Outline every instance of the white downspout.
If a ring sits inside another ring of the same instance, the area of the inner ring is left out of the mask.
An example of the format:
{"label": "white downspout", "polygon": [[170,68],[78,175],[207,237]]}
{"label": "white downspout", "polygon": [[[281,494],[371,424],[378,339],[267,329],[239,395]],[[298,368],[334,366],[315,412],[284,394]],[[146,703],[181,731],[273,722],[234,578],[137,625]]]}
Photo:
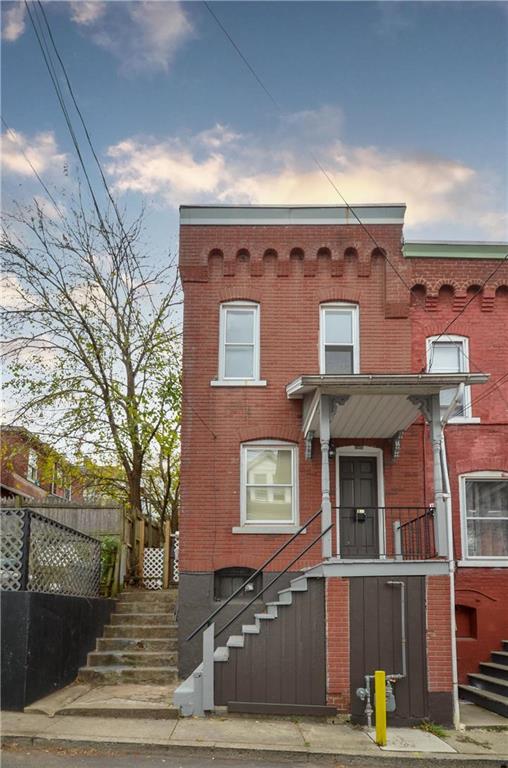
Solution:
{"label": "white downspout", "polygon": [[[446,513],[447,529],[448,551],[449,578],[450,582],[450,617],[451,639],[452,671],[453,724],[455,729],[460,728],[460,714],[458,692],[458,673],[456,639],[455,600],[455,565],[453,539],[453,528],[451,495],[444,428],[442,432],[441,449],[442,473],[445,493],[444,498]],[[443,427],[447,424],[444,422]]]}

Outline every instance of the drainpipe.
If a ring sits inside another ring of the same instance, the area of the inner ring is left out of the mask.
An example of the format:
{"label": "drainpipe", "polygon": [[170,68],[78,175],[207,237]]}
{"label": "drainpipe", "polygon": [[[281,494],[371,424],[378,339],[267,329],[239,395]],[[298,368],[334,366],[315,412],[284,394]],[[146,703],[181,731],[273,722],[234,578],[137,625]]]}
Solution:
{"label": "drainpipe", "polygon": [[453,537],[453,527],[451,497],[446,446],[445,435],[443,429],[441,445],[442,470],[445,493],[444,499],[445,503],[447,526],[448,550],[449,579],[450,585],[450,617],[451,639],[452,671],[453,722],[456,730],[460,727],[460,716],[458,692],[458,673],[456,639],[455,608],[455,567]]}

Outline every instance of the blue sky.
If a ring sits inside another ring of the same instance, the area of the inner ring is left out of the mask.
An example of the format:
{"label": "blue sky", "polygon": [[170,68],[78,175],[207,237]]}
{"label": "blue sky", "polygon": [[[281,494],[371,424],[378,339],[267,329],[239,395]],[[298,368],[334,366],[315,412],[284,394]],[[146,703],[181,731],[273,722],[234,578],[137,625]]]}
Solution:
{"label": "blue sky", "polygon": [[[269,102],[202,3],[144,2],[45,2],[46,12],[100,157],[117,198],[133,211],[145,203],[154,249],[176,248],[178,203],[337,203],[336,194],[314,165],[308,149],[318,156],[349,202],[408,202],[406,238],[507,240],[508,138],[508,6],[504,3],[445,2],[214,2],[212,7],[283,108],[281,116]],[[58,187],[75,183],[76,161],[62,117],[22,2],[2,2],[2,115],[17,135],[4,138],[4,201],[44,195],[20,152],[21,147],[48,184]]]}

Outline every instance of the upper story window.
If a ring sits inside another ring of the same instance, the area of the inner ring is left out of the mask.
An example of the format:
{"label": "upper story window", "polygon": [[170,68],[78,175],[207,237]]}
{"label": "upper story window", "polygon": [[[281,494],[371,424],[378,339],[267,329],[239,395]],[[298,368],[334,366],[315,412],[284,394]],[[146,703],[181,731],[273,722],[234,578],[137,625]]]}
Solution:
{"label": "upper story window", "polygon": [[242,478],[242,524],[289,525],[297,523],[297,493],[296,489],[297,467],[297,447],[291,444],[267,441],[262,443],[249,443],[242,446],[241,464]]}
{"label": "upper story window", "polygon": [[259,362],[260,354],[259,331],[259,304],[239,301],[222,304],[220,312],[220,341],[219,364],[219,379],[224,382],[241,383],[259,381]]}
{"label": "upper story window", "polygon": [[461,502],[463,537],[463,556],[467,559],[480,559],[503,558],[508,559],[508,474],[500,472],[475,472],[461,478]]}
{"label": "upper story window", "polygon": [[[469,371],[469,356],[468,341],[467,337],[445,335],[441,337],[431,337],[427,339],[427,369],[429,373],[464,373]],[[471,415],[471,402],[470,387],[464,387],[463,393],[458,392],[457,388],[452,388],[441,391],[440,396],[441,410],[443,415],[448,411],[453,399],[457,396],[456,404],[448,420],[470,419]]]}
{"label": "upper story window", "polygon": [[27,479],[35,483],[38,479],[38,464],[37,453],[33,449],[29,449],[28,458]]}
{"label": "upper story window", "polygon": [[335,303],[331,304],[321,305],[320,312],[320,372],[326,374],[350,374],[359,372],[359,314],[358,305]]}

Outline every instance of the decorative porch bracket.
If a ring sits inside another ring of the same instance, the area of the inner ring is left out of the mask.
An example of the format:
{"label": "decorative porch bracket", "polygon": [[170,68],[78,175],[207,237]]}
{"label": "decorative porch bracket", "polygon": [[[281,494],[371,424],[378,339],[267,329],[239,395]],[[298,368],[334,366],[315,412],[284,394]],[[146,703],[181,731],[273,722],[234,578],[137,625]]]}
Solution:
{"label": "decorative porch bracket", "polygon": [[[332,525],[332,516],[330,492],[329,450],[330,444],[331,422],[335,416],[338,408],[346,403],[350,395],[334,396],[320,394],[320,433],[321,455],[322,462],[321,471],[322,500],[321,505],[322,512],[321,519],[322,532]],[[322,537],[322,553],[324,560],[332,557],[332,534],[331,529]]]}
{"label": "decorative porch bracket", "polygon": [[419,408],[429,426],[433,453],[433,478],[435,505],[436,512],[434,530],[437,556],[448,557],[449,552],[447,528],[445,496],[442,467],[442,444],[443,426],[441,418],[441,410],[439,393],[427,396],[409,396],[408,399]]}

